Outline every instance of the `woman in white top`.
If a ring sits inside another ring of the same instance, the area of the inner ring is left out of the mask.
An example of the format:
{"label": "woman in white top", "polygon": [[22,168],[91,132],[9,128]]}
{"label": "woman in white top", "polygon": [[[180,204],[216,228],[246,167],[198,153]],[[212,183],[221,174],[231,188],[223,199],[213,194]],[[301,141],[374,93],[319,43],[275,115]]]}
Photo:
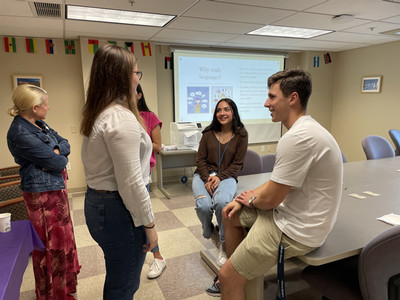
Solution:
{"label": "woman in white top", "polygon": [[106,264],[106,276],[103,293],[103,299],[131,300],[140,283],[140,275],[146,254],[157,245],[158,240],[150,198],[146,186],[149,182],[149,169],[152,144],[136,106],[135,91],[142,74],[137,67],[135,56],[124,48],[109,44],[99,48],[96,52],[92,65],[86,103],[83,110],[83,120],[81,126],[81,132],[84,136],[81,154],[88,186],[85,198],[85,218],[91,235],[103,250]]}

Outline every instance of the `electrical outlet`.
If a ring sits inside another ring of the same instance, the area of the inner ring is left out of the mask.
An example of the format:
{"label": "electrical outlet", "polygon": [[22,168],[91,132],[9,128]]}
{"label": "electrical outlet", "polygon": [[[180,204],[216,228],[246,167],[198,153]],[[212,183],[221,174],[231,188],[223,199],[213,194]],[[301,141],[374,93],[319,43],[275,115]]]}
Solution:
{"label": "electrical outlet", "polygon": [[261,152],[265,152],[265,146],[261,146]]}
{"label": "electrical outlet", "polygon": [[69,161],[66,166],[66,168],[67,170],[71,170],[71,165]]}

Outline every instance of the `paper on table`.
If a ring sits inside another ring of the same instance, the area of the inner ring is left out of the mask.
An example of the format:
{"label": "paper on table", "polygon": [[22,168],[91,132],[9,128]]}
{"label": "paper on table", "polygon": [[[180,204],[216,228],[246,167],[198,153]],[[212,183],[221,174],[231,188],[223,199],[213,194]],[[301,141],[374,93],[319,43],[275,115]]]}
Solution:
{"label": "paper on table", "polygon": [[166,145],[162,144],[162,149],[166,151],[173,150],[177,150],[177,147],[174,145]]}
{"label": "paper on table", "polygon": [[364,199],[367,197],[358,194],[352,193],[351,194],[347,194],[350,196],[354,198],[360,199]]}
{"label": "paper on table", "polygon": [[400,215],[399,215],[392,213],[391,214],[385,215],[381,217],[377,218],[377,219],[392,225],[400,225]]}
{"label": "paper on table", "polygon": [[199,144],[198,135],[197,136],[198,131],[189,131],[184,133],[184,145],[187,146],[191,146]]}
{"label": "paper on table", "polygon": [[363,193],[368,195],[376,197],[376,196],[380,196],[380,194],[369,191],[364,191]]}

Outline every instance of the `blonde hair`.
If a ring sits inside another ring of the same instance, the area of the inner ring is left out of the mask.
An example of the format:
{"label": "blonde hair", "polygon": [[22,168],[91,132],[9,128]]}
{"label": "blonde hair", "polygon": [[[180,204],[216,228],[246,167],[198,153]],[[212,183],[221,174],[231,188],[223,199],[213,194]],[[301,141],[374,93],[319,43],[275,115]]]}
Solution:
{"label": "blonde hair", "polygon": [[11,116],[15,116],[23,114],[34,106],[37,105],[41,105],[43,102],[43,97],[48,93],[43,89],[36,86],[27,84],[23,84],[18,86],[14,91],[12,96],[12,100],[14,104],[13,108],[8,109],[8,114]]}

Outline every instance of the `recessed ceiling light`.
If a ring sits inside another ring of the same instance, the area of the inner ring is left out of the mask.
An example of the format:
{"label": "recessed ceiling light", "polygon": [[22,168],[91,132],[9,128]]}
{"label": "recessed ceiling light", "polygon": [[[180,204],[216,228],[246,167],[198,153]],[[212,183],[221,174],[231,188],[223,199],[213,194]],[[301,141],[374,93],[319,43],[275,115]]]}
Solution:
{"label": "recessed ceiling light", "polygon": [[391,35],[398,35],[396,36],[400,35],[400,28],[398,28],[396,29],[383,32],[380,32],[380,34]]}
{"label": "recessed ceiling light", "polygon": [[246,34],[259,35],[279,37],[302,38],[307,39],[333,32],[332,31],[313,29],[302,28],[290,27],[278,26],[268,25],[259,29],[252,31]]}
{"label": "recessed ceiling light", "polygon": [[139,12],[110,9],[90,7],[78,6],[70,5],[66,5],[66,18],[73,20],[92,21],[99,22],[114,23],[134,25],[142,25],[151,26],[162,27],[176,17],[172,15],[167,15],[147,13]]}

